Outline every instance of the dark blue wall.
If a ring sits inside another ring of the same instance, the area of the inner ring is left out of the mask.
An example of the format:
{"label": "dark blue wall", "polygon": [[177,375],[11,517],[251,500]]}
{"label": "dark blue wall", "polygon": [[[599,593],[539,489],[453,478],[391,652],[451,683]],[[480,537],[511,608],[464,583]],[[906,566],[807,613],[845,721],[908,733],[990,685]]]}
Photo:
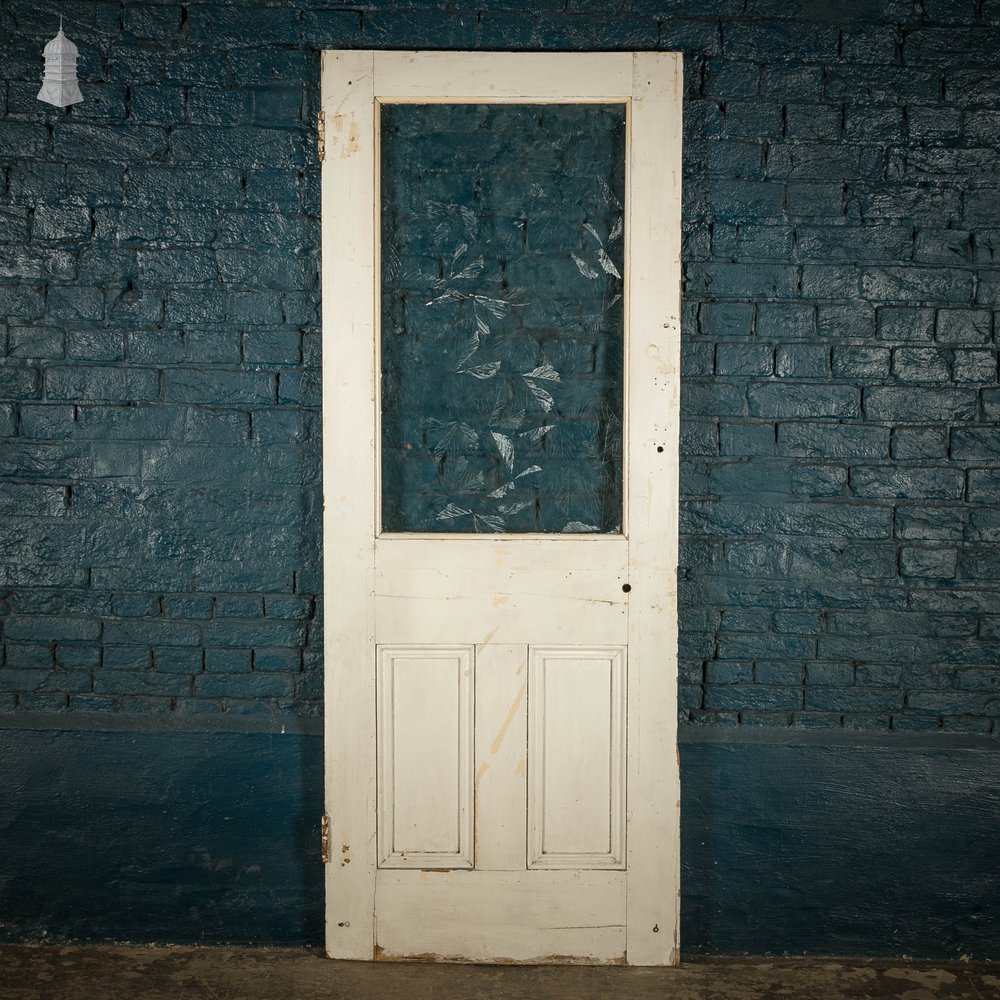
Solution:
{"label": "dark blue wall", "polygon": [[[686,953],[821,953],[1000,959],[1000,862],[996,849],[996,817],[1000,812],[1000,763],[994,750],[952,738],[949,746],[923,747],[906,736],[824,746],[804,735],[795,740],[689,741],[682,743],[682,950]],[[72,940],[321,945],[323,923],[323,868],[319,858],[319,816],[323,810],[321,737],[299,733],[30,731],[0,730],[4,788],[0,797],[0,940]]]}
{"label": "dark blue wall", "polygon": [[[330,47],[685,50],[681,697],[688,744],[684,756],[687,949],[993,954],[999,937],[984,904],[996,876],[970,839],[995,810],[1000,678],[1000,386],[997,376],[1000,214],[1000,8],[970,0],[717,0],[369,2],[114,3],[5,0],[0,9],[0,726],[0,854],[21,859],[2,871],[4,933],[184,940],[315,940],[316,898],[300,887],[312,862],[298,834],[317,808],[318,740],[276,741],[275,776],[299,754],[314,777],[287,791],[276,827],[290,870],[253,860],[276,790],[258,784],[236,830],[213,805],[241,738],[258,756],[280,725],[315,727],[320,707],[318,173],[314,151],[319,49]],[[122,815],[159,817],[182,857],[120,851],[135,929],[125,931],[88,873],[92,855],[48,869],[29,855],[56,854],[68,834],[44,804],[46,789],[60,789],[98,843],[113,839]],[[36,102],[41,50],[61,15],[79,50],[84,103],[62,112]],[[898,839],[898,883],[844,879],[842,907],[814,904],[846,842],[829,839],[830,822],[850,812],[850,841],[881,872],[888,829]],[[200,842],[248,875],[211,884]],[[900,885],[932,868],[937,881],[916,907]],[[198,816],[172,805],[170,787],[208,798]],[[945,868],[921,817],[933,817],[951,849]],[[956,810],[953,790],[967,765],[980,777]],[[91,753],[100,763],[101,785],[72,762]],[[851,780],[827,796],[812,791],[841,772]],[[212,780],[207,797],[192,763],[203,755]],[[728,739],[738,751],[696,742],[703,736]],[[887,885],[883,908],[873,906],[871,885]],[[699,826],[713,851],[697,850]]]}

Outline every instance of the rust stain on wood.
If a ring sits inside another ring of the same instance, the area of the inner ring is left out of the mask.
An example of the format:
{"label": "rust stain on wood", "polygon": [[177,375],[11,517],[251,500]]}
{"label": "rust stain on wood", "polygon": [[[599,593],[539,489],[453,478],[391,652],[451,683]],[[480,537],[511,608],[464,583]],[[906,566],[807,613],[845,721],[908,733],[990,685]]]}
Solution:
{"label": "rust stain on wood", "polygon": [[503,723],[494,740],[489,747],[492,754],[497,754],[510,727],[515,719],[526,692],[527,678],[522,683],[511,707]]}

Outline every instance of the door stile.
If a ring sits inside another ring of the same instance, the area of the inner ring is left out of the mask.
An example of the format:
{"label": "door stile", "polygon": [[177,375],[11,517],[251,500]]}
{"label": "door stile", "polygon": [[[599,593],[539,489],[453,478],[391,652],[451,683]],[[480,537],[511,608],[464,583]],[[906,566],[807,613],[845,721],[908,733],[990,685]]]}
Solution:
{"label": "door stile", "polygon": [[324,545],[324,590],[328,625],[324,650],[326,771],[324,797],[329,818],[330,860],[326,867],[326,948],[330,957],[369,960],[373,957],[376,855],[375,750],[375,676],[372,660],[375,630],[374,591],[374,543],[375,505],[373,455],[375,435],[374,389],[376,384],[373,352],[359,347],[373,345],[376,232],[371,194],[374,170],[373,61],[371,52],[323,52],[322,104],[326,125],[326,155],[322,165],[323,427]]}
{"label": "door stile", "polygon": [[635,53],[631,112],[629,239],[628,369],[629,539],[630,582],[628,631],[630,670],[629,675],[627,959],[629,965],[670,965],[679,963],[679,782],[676,691],[677,625],[676,590],[678,503],[680,306],[681,56],[673,54]]}

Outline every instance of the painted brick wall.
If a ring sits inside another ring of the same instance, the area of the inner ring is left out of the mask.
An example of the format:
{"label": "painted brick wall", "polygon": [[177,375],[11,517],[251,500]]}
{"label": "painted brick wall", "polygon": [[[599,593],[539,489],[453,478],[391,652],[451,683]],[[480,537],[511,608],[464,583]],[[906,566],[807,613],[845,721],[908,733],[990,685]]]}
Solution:
{"label": "painted brick wall", "polygon": [[[321,47],[684,49],[686,80],[685,275],[681,692],[684,717],[703,725],[990,731],[1000,714],[1000,442],[995,309],[1000,303],[998,160],[1000,4],[990,1],[649,0],[576,2],[127,3],[8,0],[0,9],[0,690],[0,713],[311,714],[320,712],[318,175],[312,145]],[[63,113],[36,102],[41,48],[61,14],[80,51],[84,104]]]}

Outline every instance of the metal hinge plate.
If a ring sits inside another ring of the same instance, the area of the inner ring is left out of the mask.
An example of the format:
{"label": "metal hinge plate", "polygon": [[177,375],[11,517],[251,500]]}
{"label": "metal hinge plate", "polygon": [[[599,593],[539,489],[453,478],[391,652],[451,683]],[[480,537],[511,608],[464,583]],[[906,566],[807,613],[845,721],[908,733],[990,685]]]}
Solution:
{"label": "metal hinge plate", "polygon": [[317,126],[318,157],[320,162],[325,161],[325,113],[320,111],[318,115]]}
{"label": "metal hinge plate", "polygon": [[328,864],[330,860],[330,819],[327,814],[323,814],[321,821],[321,859],[324,864]]}

